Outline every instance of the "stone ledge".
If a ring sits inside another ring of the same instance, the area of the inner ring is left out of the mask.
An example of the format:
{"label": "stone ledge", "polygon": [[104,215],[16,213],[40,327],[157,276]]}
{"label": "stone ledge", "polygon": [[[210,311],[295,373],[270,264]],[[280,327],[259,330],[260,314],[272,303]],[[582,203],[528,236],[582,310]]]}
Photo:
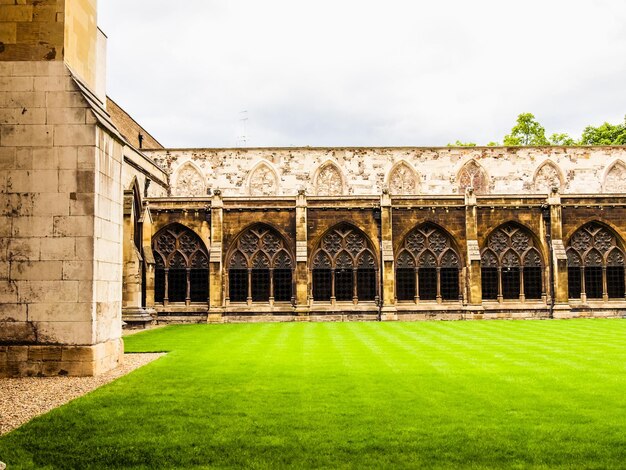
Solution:
{"label": "stone ledge", "polygon": [[37,376],[91,376],[98,375],[114,368],[121,364],[123,359],[123,342],[121,338],[90,346],[26,345],[22,346],[0,346],[0,377]]}

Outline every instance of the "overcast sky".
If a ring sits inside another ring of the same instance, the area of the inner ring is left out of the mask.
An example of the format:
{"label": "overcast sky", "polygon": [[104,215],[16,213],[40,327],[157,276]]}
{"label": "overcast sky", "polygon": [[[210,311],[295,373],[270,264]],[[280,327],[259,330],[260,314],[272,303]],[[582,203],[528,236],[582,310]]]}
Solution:
{"label": "overcast sky", "polygon": [[626,0],[262,0],[187,0],[176,2],[157,0],[100,0],[98,24],[108,36],[108,93],[166,147],[236,147],[243,132],[241,111],[247,110],[247,146],[439,146],[458,140],[479,142],[501,141],[521,112],[532,112],[549,132],[567,132],[578,137],[585,125],[622,121],[626,112]]}

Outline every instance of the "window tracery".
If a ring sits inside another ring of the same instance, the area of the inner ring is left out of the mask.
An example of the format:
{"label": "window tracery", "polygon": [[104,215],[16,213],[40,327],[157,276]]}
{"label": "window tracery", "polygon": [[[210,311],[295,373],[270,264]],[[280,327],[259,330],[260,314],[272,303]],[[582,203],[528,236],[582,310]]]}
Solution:
{"label": "window tracery", "polygon": [[229,270],[228,282],[229,288],[229,301],[236,302],[261,302],[290,301],[292,296],[292,278],[293,260],[284,240],[275,230],[263,225],[258,225],[248,229],[239,237],[227,263]]}
{"label": "window tracery", "polygon": [[541,299],[544,295],[542,258],[533,238],[527,230],[513,223],[508,223],[496,229],[489,235],[487,242],[481,253],[482,281],[483,298],[500,300],[507,299],[518,299],[522,301],[526,299]]}
{"label": "window tracery", "polygon": [[546,161],[541,166],[536,173],[533,184],[535,191],[540,193],[549,194],[554,186],[562,190],[562,183],[561,174],[558,168],[551,161]]}
{"label": "window tracery", "polygon": [[249,190],[251,196],[269,196],[276,195],[278,191],[278,182],[275,173],[266,164],[262,164],[255,169],[254,169],[250,179]]}
{"label": "window tracery", "polygon": [[340,225],[324,235],[318,247],[314,252],[312,256],[313,298],[318,301],[343,301],[350,300],[354,302],[375,300],[377,293],[377,265],[374,253],[365,235],[350,225]]}
{"label": "window tracery", "polygon": [[582,227],[571,236],[569,244],[566,250],[568,262],[568,289],[570,298],[591,299],[600,299],[607,300],[616,298],[623,299],[626,295],[624,272],[624,254],[618,242],[616,235],[602,225],[595,223],[591,223]]}
{"label": "window tracery", "polygon": [[421,300],[459,300],[460,294],[459,279],[460,257],[454,248],[450,236],[441,229],[431,224],[426,224],[411,231],[406,237],[396,258],[396,269],[397,297],[399,301],[410,300],[417,302]]}
{"label": "window tracery", "polygon": [[389,190],[391,194],[400,195],[409,195],[417,193],[418,181],[417,176],[414,170],[405,163],[401,162],[392,169],[389,178]]}
{"label": "window tracery", "polygon": [[334,196],[343,194],[343,181],[340,173],[334,164],[325,164],[320,170],[317,176],[316,183],[316,194],[322,196]]}
{"label": "window tracery", "polygon": [[153,253],[155,260],[155,302],[174,302],[206,302],[208,298],[208,253],[200,237],[187,228],[179,224],[173,224],[166,227],[156,234],[152,243]]}
{"label": "window tracery", "polygon": [[607,173],[604,183],[604,192],[611,193],[620,193],[626,191],[626,165],[620,161],[614,164]]}
{"label": "window tracery", "polygon": [[206,195],[206,189],[203,176],[193,165],[187,163],[178,171],[174,187],[175,189],[175,196],[190,197]]}
{"label": "window tracery", "polygon": [[463,166],[459,174],[458,181],[460,193],[465,193],[466,189],[470,187],[472,188],[476,194],[487,194],[489,191],[487,176],[483,168],[475,161],[471,160]]}

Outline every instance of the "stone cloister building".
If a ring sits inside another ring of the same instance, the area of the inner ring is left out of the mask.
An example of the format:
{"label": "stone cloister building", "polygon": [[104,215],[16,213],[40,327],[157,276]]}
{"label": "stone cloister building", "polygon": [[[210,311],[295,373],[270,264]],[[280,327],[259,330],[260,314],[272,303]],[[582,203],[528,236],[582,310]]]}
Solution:
{"label": "stone cloister building", "polygon": [[160,322],[303,321],[622,317],[626,312],[624,257],[626,234],[626,147],[310,148],[166,149],[105,94],[105,37],[96,25],[96,0],[27,0],[18,4],[0,4],[0,335],[0,375],[92,375],[115,367],[122,358],[121,327]]}

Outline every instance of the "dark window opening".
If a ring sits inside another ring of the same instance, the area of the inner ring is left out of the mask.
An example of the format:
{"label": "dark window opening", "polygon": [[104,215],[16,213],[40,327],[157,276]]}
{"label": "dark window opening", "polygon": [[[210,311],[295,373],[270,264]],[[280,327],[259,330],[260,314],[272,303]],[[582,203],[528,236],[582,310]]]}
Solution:
{"label": "dark window opening", "polygon": [[331,298],[331,269],[314,269],[312,273],[313,273],[312,280],[313,285],[312,286],[313,296],[314,300],[319,301],[329,301]]}
{"label": "dark window opening", "polygon": [[502,277],[502,294],[504,299],[519,299],[520,291],[520,271],[518,267],[504,267],[501,269]]}
{"label": "dark window opening", "polygon": [[229,297],[231,302],[244,302],[247,300],[248,290],[248,273],[246,269],[229,269]]}
{"label": "dark window opening", "polygon": [[291,269],[275,269],[273,274],[274,278],[274,301],[290,301],[292,297],[292,273]]}
{"label": "dark window opening", "polygon": [[527,299],[541,299],[542,293],[542,267],[524,267],[524,294]]}
{"label": "dark window opening", "polygon": [[481,269],[482,287],[482,295],[483,299],[492,300],[496,300],[498,295],[498,275],[497,268],[490,267]]}
{"label": "dark window opening", "polygon": [[414,269],[400,268],[396,270],[396,286],[397,298],[399,301],[403,301],[408,300],[413,301],[415,297],[415,274]]}
{"label": "dark window opening", "polygon": [[353,269],[337,269],[335,272],[335,296],[337,301],[343,301],[352,300],[354,295],[353,286]]}
{"label": "dark window opening", "polygon": [[443,300],[459,300],[459,272],[458,268],[441,268],[440,274],[441,290],[441,295]]}
{"label": "dark window opening", "polygon": [[357,270],[357,294],[359,301],[371,301],[375,299],[376,295],[376,270],[367,268],[363,269],[362,268]]}
{"label": "dark window opening", "polygon": [[603,294],[602,281],[602,267],[598,266],[590,266],[585,268],[585,291],[588,299],[601,299]]}
{"label": "dark window opening", "polygon": [[580,298],[582,290],[581,275],[581,267],[568,267],[568,298]]}
{"label": "dark window opening", "polygon": [[155,268],[155,288],[154,286],[155,293],[155,302],[160,302],[160,303],[164,301],[165,291],[165,270],[162,268]]}
{"label": "dark window opening", "polygon": [[168,274],[168,298],[170,302],[184,302],[187,297],[187,269],[170,268]]}
{"label": "dark window opening", "polygon": [[208,302],[208,269],[191,269],[190,274],[190,300],[193,302]]}
{"label": "dark window opening", "polygon": [[418,270],[419,282],[419,296],[421,300],[435,300],[437,295],[437,275],[436,268],[422,268]]}
{"label": "dark window opening", "polygon": [[625,298],[624,270],[624,266],[607,266],[607,290],[609,298]]}
{"label": "dark window opening", "polygon": [[269,269],[253,269],[251,278],[252,286],[252,301],[257,302],[265,302],[269,301],[270,291],[270,273]]}

